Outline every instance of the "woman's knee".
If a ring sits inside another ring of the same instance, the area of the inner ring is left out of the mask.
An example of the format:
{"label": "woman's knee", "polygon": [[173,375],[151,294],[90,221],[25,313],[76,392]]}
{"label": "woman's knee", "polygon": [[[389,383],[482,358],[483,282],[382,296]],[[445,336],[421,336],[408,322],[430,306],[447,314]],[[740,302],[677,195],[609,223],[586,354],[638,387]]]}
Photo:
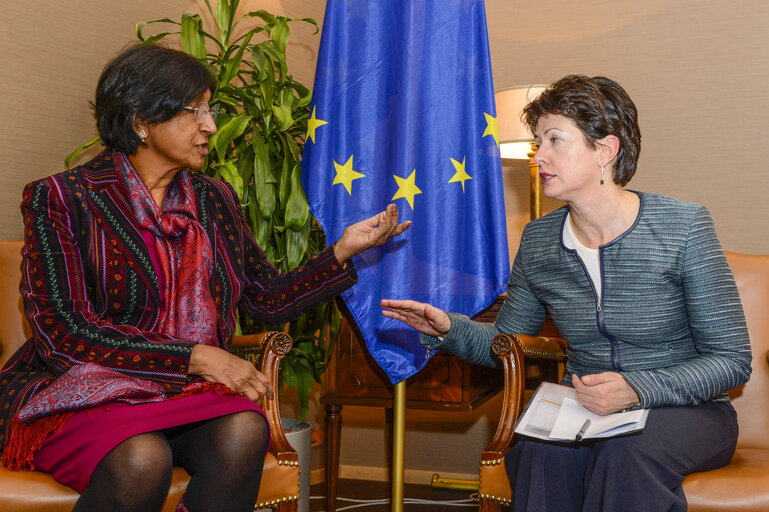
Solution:
{"label": "woman's knee", "polygon": [[149,482],[156,482],[160,485],[167,487],[170,483],[173,464],[170,448],[167,441],[163,435],[155,433],[147,433],[134,436],[124,441],[107,454],[97,467],[95,472],[99,472],[114,485],[124,485],[134,480]]}
{"label": "woman's knee", "polygon": [[557,443],[543,442],[535,440],[523,439],[515,444],[507,454],[506,459],[510,462],[520,461],[527,465],[533,460],[538,460],[547,461],[547,465],[556,469],[561,466],[572,467],[576,465],[581,465],[581,461],[589,455],[588,450],[577,445],[570,445],[563,443]]}
{"label": "woman's knee", "polygon": [[172,465],[170,448],[164,436],[156,432],[134,436],[124,441],[108,453],[97,466],[91,476],[88,487],[79,499],[75,507],[75,512],[110,510],[116,512],[160,510],[166,497],[171,481]]}
{"label": "woman's knee", "polygon": [[269,427],[265,418],[259,413],[252,411],[244,411],[221,418],[220,423],[217,427],[218,433],[217,437],[219,441],[214,448],[220,451],[219,456],[223,459],[230,459],[234,457],[244,457],[248,459],[254,457],[265,456],[269,440]]}

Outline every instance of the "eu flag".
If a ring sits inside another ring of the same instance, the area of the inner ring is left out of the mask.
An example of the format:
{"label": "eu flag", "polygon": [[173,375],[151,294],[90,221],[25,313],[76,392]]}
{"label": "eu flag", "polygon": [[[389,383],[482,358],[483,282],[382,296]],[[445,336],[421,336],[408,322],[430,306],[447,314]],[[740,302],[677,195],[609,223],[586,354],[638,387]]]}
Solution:
{"label": "eu flag", "polygon": [[394,384],[421,370],[428,358],[418,342],[418,332],[381,315],[380,298],[411,299],[430,303],[442,309],[472,315],[487,307],[505,288],[509,270],[501,165],[484,4],[481,0],[327,0],[303,163],[303,183],[312,210],[331,242],[341,237],[344,227],[382,211],[391,201],[397,204],[402,220],[413,220],[410,230],[381,247],[366,251],[354,259],[360,282],[342,295],[364,338],[369,351]]}

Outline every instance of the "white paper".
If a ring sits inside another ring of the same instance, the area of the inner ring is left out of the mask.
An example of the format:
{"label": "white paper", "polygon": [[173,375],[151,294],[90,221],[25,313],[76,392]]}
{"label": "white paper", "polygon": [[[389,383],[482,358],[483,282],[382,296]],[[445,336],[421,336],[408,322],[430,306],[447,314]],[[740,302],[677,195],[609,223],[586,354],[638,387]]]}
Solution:
{"label": "white paper", "polygon": [[515,432],[520,434],[547,440],[560,441],[574,441],[578,433],[588,419],[590,420],[589,426],[583,434],[583,439],[609,437],[643,429],[649,410],[645,409],[615,413],[603,416],[594,413],[579,405],[575,396],[575,390],[571,387],[545,382],[538,388],[516,426]]}

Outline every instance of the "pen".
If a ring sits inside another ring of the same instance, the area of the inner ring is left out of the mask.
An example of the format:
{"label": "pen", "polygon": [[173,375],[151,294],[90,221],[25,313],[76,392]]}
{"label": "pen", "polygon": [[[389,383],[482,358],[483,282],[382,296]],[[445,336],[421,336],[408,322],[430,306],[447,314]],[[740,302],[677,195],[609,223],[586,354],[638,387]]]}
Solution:
{"label": "pen", "polygon": [[587,419],[582,426],[576,435],[576,438],[575,438],[577,442],[581,441],[591,423],[591,419]]}

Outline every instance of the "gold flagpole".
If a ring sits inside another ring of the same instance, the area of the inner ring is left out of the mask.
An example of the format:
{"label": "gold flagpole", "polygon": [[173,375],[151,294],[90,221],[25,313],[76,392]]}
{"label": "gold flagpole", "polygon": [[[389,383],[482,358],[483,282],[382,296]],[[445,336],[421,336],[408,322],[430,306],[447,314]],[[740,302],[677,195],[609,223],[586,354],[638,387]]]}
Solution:
{"label": "gold flagpole", "polygon": [[405,405],[406,381],[404,380],[394,385],[393,429],[392,466],[392,485],[391,508],[392,512],[403,512],[404,474],[405,422]]}

